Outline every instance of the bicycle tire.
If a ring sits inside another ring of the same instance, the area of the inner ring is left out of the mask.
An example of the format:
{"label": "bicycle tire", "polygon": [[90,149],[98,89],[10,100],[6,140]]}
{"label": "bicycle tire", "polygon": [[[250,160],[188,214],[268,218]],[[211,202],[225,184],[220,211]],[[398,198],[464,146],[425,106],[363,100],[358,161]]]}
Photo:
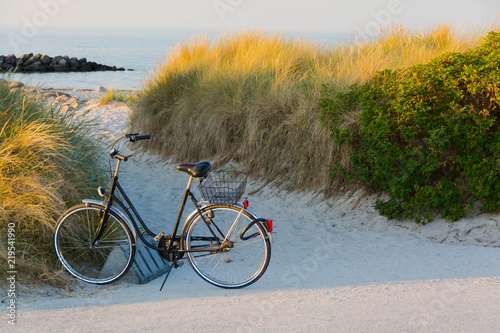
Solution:
{"label": "bicycle tire", "polygon": [[[268,266],[271,255],[271,246],[267,232],[260,222],[254,223],[255,217],[245,209],[233,205],[221,204],[215,204],[203,208],[201,212],[193,216],[185,225],[182,239],[185,243],[184,247],[187,253],[188,260],[198,275],[206,281],[218,287],[230,289],[242,288],[250,285],[262,277]],[[240,216],[237,226],[229,238],[228,245],[221,249],[204,221],[208,221],[220,240],[224,239],[232,224]],[[252,237],[240,237],[243,230],[251,224],[253,224],[244,232],[246,236],[252,235]]]}
{"label": "bicycle tire", "polygon": [[55,230],[53,240],[54,249],[58,259],[62,265],[72,276],[89,283],[102,285],[114,282],[126,274],[132,265],[135,254],[135,239],[130,229],[124,220],[112,211],[109,212],[109,217],[102,235],[95,245],[91,245],[105,208],[104,206],[95,204],[80,204],[69,209],[58,219]]}

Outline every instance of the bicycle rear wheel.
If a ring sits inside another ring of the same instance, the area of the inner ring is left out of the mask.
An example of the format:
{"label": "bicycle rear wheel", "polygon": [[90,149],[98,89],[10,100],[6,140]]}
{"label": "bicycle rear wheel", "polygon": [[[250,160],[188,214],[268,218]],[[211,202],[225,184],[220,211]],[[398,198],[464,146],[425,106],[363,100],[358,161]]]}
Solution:
{"label": "bicycle rear wheel", "polygon": [[[252,223],[254,217],[247,211],[233,205],[215,204],[202,209],[202,214],[197,214],[186,224],[183,237],[188,259],[195,271],[206,281],[216,286],[224,288],[243,288],[257,281],[264,273],[269,263],[271,254],[271,248],[268,234],[260,222]],[[236,224],[230,235],[227,235],[235,220]]]}
{"label": "bicycle rear wheel", "polygon": [[135,253],[135,240],[127,224],[118,216],[110,210],[108,220],[100,238],[92,245],[104,211],[104,206],[82,204],[73,207],[66,211],[58,220],[53,239],[54,249],[59,260],[66,270],[75,277],[86,282],[96,284],[107,284],[115,281],[127,273],[132,264]]}

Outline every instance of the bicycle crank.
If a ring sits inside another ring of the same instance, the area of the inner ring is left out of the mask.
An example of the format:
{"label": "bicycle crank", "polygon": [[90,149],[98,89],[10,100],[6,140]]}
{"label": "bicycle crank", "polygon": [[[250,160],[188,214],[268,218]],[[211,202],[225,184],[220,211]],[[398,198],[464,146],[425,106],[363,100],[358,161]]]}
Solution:
{"label": "bicycle crank", "polygon": [[169,242],[171,238],[170,234],[169,236],[165,237],[161,237],[160,242],[159,240],[158,246],[161,250],[158,251],[161,256],[166,260],[169,262],[175,262],[183,257],[184,253],[180,252],[179,251],[179,240],[175,238],[172,242],[172,245],[169,250],[167,247]]}

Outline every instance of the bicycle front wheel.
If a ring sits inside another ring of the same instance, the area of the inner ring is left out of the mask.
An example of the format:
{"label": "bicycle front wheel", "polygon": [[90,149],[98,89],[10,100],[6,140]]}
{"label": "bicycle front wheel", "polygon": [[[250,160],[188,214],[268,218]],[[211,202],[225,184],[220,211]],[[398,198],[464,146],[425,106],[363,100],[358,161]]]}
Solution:
{"label": "bicycle front wheel", "polygon": [[254,217],[247,211],[236,206],[220,204],[204,207],[201,212],[195,215],[186,225],[184,231],[185,248],[189,262],[197,273],[206,281],[216,286],[224,288],[240,288],[248,286],[258,280],[264,273],[269,263],[271,254],[271,248],[268,234],[260,222],[253,223]]}
{"label": "bicycle front wheel", "polygon": [[59,260],[66,270],[75,277],[86,282],[96,284],[107,284],[115,281],[127,273],[132,264],[135,253],[135,240],[127,224],[118,216],[114,212],[110,211],[105,227],[100,236],[96,241],[96,233],[99,227],[104,211],[104,206],[92,204],[88,205],[82,204],[69,209],[58,219],[53,239],[54,249]]}

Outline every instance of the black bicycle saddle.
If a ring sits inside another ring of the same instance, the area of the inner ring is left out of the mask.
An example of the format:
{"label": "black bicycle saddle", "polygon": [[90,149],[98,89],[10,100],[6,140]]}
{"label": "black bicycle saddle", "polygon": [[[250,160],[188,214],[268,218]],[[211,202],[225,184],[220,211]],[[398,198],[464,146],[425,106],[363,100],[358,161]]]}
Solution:
{"label": "black bicycle saddle", "polygon": [[189,174],[190,176],[198,178],[201,177],[205,177],[211,169],[211,163],[207,161],[201,161],[195,164],[191,163],[185,163],[181,164],[176,167],[177,170],[185,172]]}

